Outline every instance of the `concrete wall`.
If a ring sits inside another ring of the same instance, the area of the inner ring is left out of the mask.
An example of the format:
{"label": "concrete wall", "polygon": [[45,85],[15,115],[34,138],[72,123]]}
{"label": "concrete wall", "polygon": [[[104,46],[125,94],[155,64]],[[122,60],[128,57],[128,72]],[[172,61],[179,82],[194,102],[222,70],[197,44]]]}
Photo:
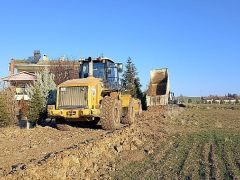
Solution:
{"label": "concrete wall", "polygon": [[166,105],[168,104],[169,96],[170,95],[162,95],[160,96],[149,96],[145,97],[147,98],[147,106],[155,106],[162,105]]}

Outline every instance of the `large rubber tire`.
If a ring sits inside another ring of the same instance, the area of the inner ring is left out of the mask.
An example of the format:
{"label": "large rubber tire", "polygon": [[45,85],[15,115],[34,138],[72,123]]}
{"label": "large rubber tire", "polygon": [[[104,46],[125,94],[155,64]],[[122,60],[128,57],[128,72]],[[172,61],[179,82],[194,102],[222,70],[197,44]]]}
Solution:
{"label": "large rubber tire", "polygon": [[134,124],[135,118],[134,102],[134,99],[130,99],[130,100],[126,116],[122,118],[121,123],[123,124],[127,124],[131,125]]}
{"label": "large rubber tire", "polygon": [[106,96],[102,101],[102,105],[101,120],[100,118],[101,125],[104,130],[115,130],[120,128],[120,119],[121,115],[120,102],[116,97],[112,97]]}

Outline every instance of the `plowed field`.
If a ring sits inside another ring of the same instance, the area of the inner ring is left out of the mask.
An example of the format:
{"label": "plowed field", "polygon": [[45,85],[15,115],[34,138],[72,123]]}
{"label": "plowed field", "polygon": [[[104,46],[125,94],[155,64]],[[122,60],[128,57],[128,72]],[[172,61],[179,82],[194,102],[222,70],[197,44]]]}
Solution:
{"label": "plowed field", "polygon": [[[198,107],[189,107],[173,118],[169,117],[164,118],[160,115],[158,116],[162,118],[154,117],[140,121],[144,124],[149,123],[152,121],[156,124],[157,119],[162,126],[162,128],[158,129],[158,133],[163,133],[164,138],[155,139],[151,144],[153,151],[140,161],[130,163],[124,167],[121,167],[119,171],[112,176],[116,179],[240,179],[240,110],[235,107],[200,106]],[[149,138],[146,142],[152,141],[150,137]],[[150,125],[149,129],[154,129]]]}

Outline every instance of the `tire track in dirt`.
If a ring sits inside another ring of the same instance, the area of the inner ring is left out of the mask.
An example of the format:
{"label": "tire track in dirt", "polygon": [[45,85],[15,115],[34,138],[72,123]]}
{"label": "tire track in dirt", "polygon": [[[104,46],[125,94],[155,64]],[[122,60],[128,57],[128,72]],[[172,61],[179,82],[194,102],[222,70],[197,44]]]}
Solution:
{"label": "tire track in dirt", "polygon": [[209,179],[214,180],[216,180],[217,175],[216,174],[216,167],[214,158],[213,145],[214,144],[210,143],[208,155],[208,159],[209,171]]}
{"label": "tire track in dirt", "polygon": [[203,169],[202,171],[203,173],[199,175],[203,175],[199,177],[201,177],[201,179],[210,179],[210,173],[209,158],[210,146],[210,142],[208,142],[203,145],[204,146],[203,150],[202,154],[203,152],[203,163],[202,161],[203,165],[202,167]]}
{"label": "tire track in dirt", "polygon": [[173,177],[180,177],[180,174],[184,166],[186,160],[188,156],[190,150],[192,146],[192,142],[189,142],[188,139],[184,138],[183,141],[182,140],[174,150],[174,148],[170,149],[170,151],[169,155],[165,156],[165,162],[158,162],[163,165],[161,166],[159,175],[160,174],[159,178],[161,179]]}
{"label": "tire track in dirt", "polygon": [[232,168],[228,160],[226,151],[225,150],[225,146],[223,143],[222,148],[222,154],[221,152],[222,156],[222,160],[224,163],[226,171],[225,176],[231,179],[235,179],[235,176],[232,170]]}
{"label": "tire track in dirt", "polygon": [[189,154],[190,149],[186,147],[186,148],[183,153],[179,160],[179,162],[176,173],[179,179],[180,178],[181,180],[182,176],[181,178],[181,173],[184,167]]}
{"label": "tire track in dirt", "polygon": [[223,137],[219,136],[218,137],[215,133],[213,136],[214,141],[213,148],[213,153],[216,170],[216,175],[219,180],[219,178],[224,179],[234,179],[234,175],[233,173],[226,157],[225,148],[224,150],[225,143],[223,139]]}
{"label": "tire track in dirt", "polygon": [[190,149],[189,154],[185,162],[186,165],[183,168],[182,172],[180,173],[180,177],[183,177],[180,179],[195,179],[197,178],[196,175],[198,164],[197,166],[198,154],[198,146],[194,140],[193,147]]}
{"label": "tire track in dirt", "polygon": [[199,179],[207,179],[206,176],[206,166],[207,168],[206,163],[206,154],[205,156],[206,152],[206,148],[207,146],[202,142],[200,143],[199,154],[199,167],[198,171]]}
{"label": "tire track in dirt", "polygon": [[223,173],[221,173],[225,171],[225,170],[223,166],[223,164],[219,155],[217,151],[218,151],[217,148],[216,144],[213,143],[212,145],[212,149],[213,159],[215,171],[216,179],[224,179]]}

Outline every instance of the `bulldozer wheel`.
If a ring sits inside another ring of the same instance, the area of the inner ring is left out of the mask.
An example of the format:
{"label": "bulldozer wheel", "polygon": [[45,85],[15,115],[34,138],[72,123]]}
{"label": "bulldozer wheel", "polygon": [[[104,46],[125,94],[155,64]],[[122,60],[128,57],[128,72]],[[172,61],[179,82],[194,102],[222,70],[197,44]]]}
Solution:
{"label": "bulldozer wheel", "polygon": [[132,125],[134,123],[135,119],[135,114],[134,105],[134,101],[135,100],[131,99],[130,100],[126,116],[122,118],[124,119],[121,120],[121,123],[126,124]]}
{"label": "bulldozer wheel", "polygon": [[120,119],[121,113],[120,102],[117,98],[113,97],[105,96],[102,102],[102,109],[101,120],[100,120],[102,128],[105,130],[115,130],[120,128]]}

